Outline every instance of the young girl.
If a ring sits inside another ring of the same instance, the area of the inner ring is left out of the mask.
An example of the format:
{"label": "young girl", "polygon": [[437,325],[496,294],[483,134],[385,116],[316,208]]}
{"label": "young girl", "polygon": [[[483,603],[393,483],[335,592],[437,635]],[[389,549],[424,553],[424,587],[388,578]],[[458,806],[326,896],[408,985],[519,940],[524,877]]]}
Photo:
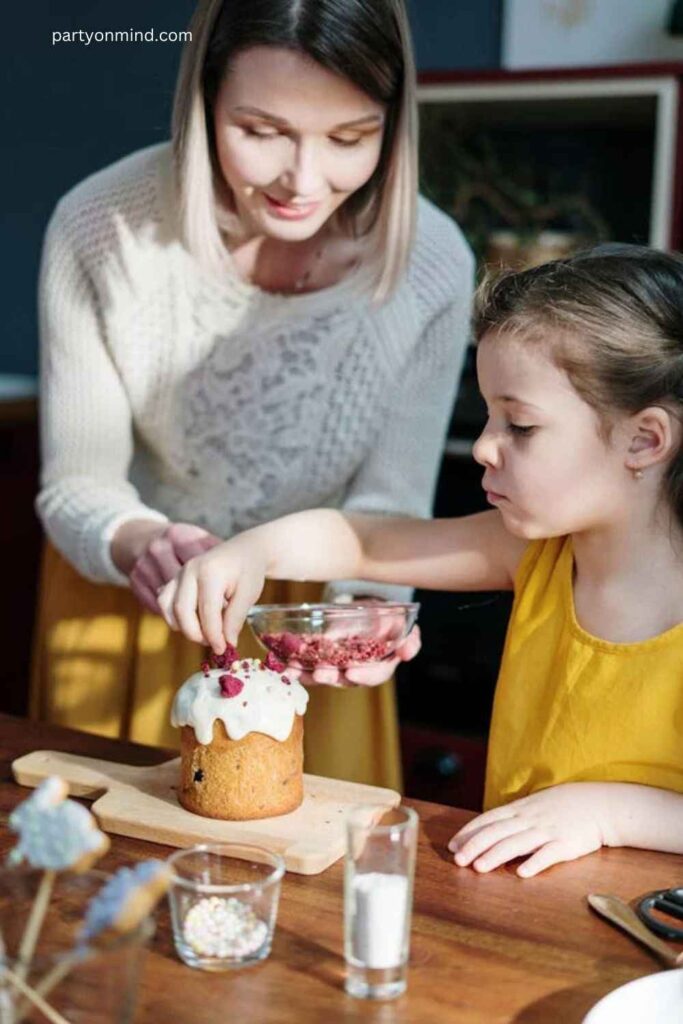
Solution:
{"label": "young girl", "polygon": [[461,829],[449,843],[457,864],[485,871],[522,856],[518,873],[524,877],[609,844],[683,852],[683,467],[681,415],[683,408],[683,259],[638,247],[609,246],[492,281],[479,290],[475,313],[479,379],[489,418],[474,450],[493,511],[458,519],[433,521],[375,518],[322,509],[290,516],[245,533],[188,563],[161,596],[167,617],[194,640],[208,640],[218,652],[235,636],[266,577],[293,576],[320,580],[345,575],[439,589],[514,589],[515,597],[493,710],[484,813]]}

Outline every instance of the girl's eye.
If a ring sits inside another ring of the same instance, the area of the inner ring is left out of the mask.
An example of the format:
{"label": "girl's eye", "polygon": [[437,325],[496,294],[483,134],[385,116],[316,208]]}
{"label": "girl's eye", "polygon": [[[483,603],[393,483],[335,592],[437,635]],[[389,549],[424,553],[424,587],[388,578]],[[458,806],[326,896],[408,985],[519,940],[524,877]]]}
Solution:
{"label": "girl's eye", "polygon": [[509,422],[508,427],[509,432],[515,435],[522,436],[529,436],[534,430],[536,426],[530,425],[520,425]]}
{"label": "girl's eye", "polygon": [[330,136],[330,140],[333,144],[341,147],[350,148],[359,145],[361,141],[361,137],[349,138],[345,138]]}

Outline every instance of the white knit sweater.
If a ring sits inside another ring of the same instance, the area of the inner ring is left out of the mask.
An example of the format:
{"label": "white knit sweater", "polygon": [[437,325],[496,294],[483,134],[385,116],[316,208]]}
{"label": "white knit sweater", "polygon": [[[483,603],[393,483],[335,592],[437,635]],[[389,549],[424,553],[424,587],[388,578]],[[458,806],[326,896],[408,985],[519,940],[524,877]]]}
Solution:
{"label": "white knit sweater", "polygon": [[168,143],[141,150],[84,180],[58,203],[45,235],[40,284],[42,479],[36,506],[49,538],[82,575],[94,581],[127,583],[111,561],[110,540],[121,523],[136,518],[192,522],[222,537],[294,510],[321,505],[389,514],[429,515],[442,446],[466,346],[472,275],[472,257],[455,223],[424,200],[420,200],[417,238],[408,276],[388,303],[376,309],[347,282],[315,293],[292,296],[269,294],[233,276],[219,282],[203,271],[179,241]]}

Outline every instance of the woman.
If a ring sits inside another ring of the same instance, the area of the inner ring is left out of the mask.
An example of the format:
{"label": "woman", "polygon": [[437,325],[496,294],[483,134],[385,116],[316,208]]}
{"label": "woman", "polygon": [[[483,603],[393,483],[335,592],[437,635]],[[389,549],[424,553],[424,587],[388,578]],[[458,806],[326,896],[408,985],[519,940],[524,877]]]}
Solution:
{"label": "woman", "polygon": [[[172,142],[137,152],[81,183],[59,203],[47,231],[41,274],[43,476],[37,507],[50,541],[44,571],[32,705],[33,715],[96,732],[154,743],[176,743],[167,719],[174,689],[199,663],[201,651],[169,632],[158,612],[156,592],[191,556],[248,526],[315,504],[394,514],[428,515],[444,435],[466,342],[471,280],[470,253],[452,222],[416,195],[415,87],[403,0],[203,0],[196,11],[177,86]],[[400,782],[394,686],[314,689],[307,721],[307,770],[393,786]],[[339,580],[326,595],[406,596],[406,590]],[[319,672],[316,683],[374,683],[389,677],[392,665],[342,677]],[[303,584],[279,585],[263,593],[266,601],[310,599],[320,593]],[[420,642],[413,636],[400,654],[410,658]]]}

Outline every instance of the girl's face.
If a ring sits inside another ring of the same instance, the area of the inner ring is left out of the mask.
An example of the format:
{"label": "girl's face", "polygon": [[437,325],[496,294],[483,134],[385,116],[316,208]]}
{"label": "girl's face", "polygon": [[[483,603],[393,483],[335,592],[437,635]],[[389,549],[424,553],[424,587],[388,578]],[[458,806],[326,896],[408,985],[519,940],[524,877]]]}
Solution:
{"label": "girl's face", "polygon": [[238,53],[223,81],[216,99],[214,121],[217,156],[224,177],[233,194],[236,210],[246,231],[252,235],[263,235],[285,241],[299,241],[312,237],[341,205],[370,179],[378,164],[382,143],[385,110],[349,81],[334,74],[299,53],[275,47],[260,46]]}
{"label": "girl's face", "polygon": [[477,360],[479,386],[488,408],[488,423],[474,446],[474,458],[486,468],[482,482],[489,502],[500,510],[507,528],[517,536],[532,539],[576,533],[615,524],[628,508],[627,487],[630,475],[625,466],[624,434],[616,427],[609,442],[600,435],[597,413],[577,394],[565,372],[552,363],[549,357],[522,340],[484,336],[478,347]]}

